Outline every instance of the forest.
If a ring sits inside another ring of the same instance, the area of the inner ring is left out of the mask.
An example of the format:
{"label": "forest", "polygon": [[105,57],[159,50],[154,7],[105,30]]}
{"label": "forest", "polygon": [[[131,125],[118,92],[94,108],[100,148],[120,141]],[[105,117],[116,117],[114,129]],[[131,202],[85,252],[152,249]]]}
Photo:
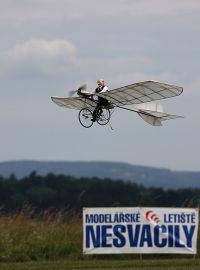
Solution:
{"label": "forest", "polygon": [[69,209],[75,212],[81,212],[83,207],[115,207],[119,206],[124,207],[144,206],[151,207],[199,207],[200,201],[200,189],[189,188],[174,190],[165,190],[161,188],[150,187],[146,187],[127,181],[106,179],[100,179],[96,177],[91,178],[83,177],[77,178],[70,176],[49,174],[45,176],[39,176],[34,170],[30,175],[21,179],[16,179],[15,175],[11,175],[8,177],[0,177],[0,201],[1,211],[10,212],[21,210],[26,205],[28,205],[39,211],[42,211],[50,208],[55,210],[62,209]]}

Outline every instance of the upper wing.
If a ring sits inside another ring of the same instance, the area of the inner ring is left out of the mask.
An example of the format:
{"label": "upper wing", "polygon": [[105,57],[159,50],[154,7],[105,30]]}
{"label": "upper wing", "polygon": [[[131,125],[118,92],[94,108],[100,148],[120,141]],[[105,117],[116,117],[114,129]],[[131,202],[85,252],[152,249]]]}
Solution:
{"label": "upper wing", "polygon": [[91,99],[80,97],[70,97],[72,98],[57,97],[53,96],[52,98],[51,96],[52,101],[56,103],[58,105],[62,107],[65,107],[71,109],[75,109],[80,110],[84,108],[87,108],[93,111],[96,106],[96,102],[91,100]]}
{"label": "upper wing", "polygon": [[181,94],[183,90],[183,88],[181,87],[153,81],[143,81],[145,82],[141,82],[129,85],[122,87],[109,91],[102,93],[97,94],[95,95],[100,96],[108,100],[109,102],[115,106],[128,105],[135,104],[139,104],[153,101],[172,97],[177,96]]}

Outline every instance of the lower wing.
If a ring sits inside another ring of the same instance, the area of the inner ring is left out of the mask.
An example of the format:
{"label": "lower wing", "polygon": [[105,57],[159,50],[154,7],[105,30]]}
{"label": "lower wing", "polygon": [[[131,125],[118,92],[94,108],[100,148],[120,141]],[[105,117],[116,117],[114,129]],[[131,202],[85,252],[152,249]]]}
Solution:
{"label": "lower wing", "polygon": [[87,108],[93,111],[96,106],[96,102],[88,98],[78,97],[71,97],[67,98],[63,97],[57,97],[53,96],[52,98],[51,96],[52,101],[58,105],[58,106],[65,107],[71,109],[75,109],[80,110],[84,108]]}

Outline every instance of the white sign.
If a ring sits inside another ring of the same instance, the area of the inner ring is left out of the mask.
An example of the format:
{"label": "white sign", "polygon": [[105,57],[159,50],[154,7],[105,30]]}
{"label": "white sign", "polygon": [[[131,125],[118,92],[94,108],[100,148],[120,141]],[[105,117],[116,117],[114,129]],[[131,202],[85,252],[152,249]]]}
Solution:
{"label": "white sign", "polygon": [[135,208],[85,208],[83,211],[83,250],[84,254],[108,254],[131,253],[170,253],[197,254],[197,248],[198,216],[198,209],[182,208],[142,208],[139,207]]}

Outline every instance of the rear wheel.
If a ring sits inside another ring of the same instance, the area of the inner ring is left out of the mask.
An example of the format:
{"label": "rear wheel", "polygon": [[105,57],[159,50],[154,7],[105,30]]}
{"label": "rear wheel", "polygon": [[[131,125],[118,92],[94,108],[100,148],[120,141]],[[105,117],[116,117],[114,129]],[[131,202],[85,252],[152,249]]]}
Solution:
{"label": "rear wheel", "polygon": [[96,120],[99,125],[105,125],[109,122],[111,115],[110,110],[102,107],[98,107],[96,111]]}
{"label": "rear wheel", "polygon": [[84,127],[87,128],[91,127],[93,124],[92,117],[92,113],[89,109],[85,108],[81,109],[79,112],[79,116],[78,114],[80,124]]}

